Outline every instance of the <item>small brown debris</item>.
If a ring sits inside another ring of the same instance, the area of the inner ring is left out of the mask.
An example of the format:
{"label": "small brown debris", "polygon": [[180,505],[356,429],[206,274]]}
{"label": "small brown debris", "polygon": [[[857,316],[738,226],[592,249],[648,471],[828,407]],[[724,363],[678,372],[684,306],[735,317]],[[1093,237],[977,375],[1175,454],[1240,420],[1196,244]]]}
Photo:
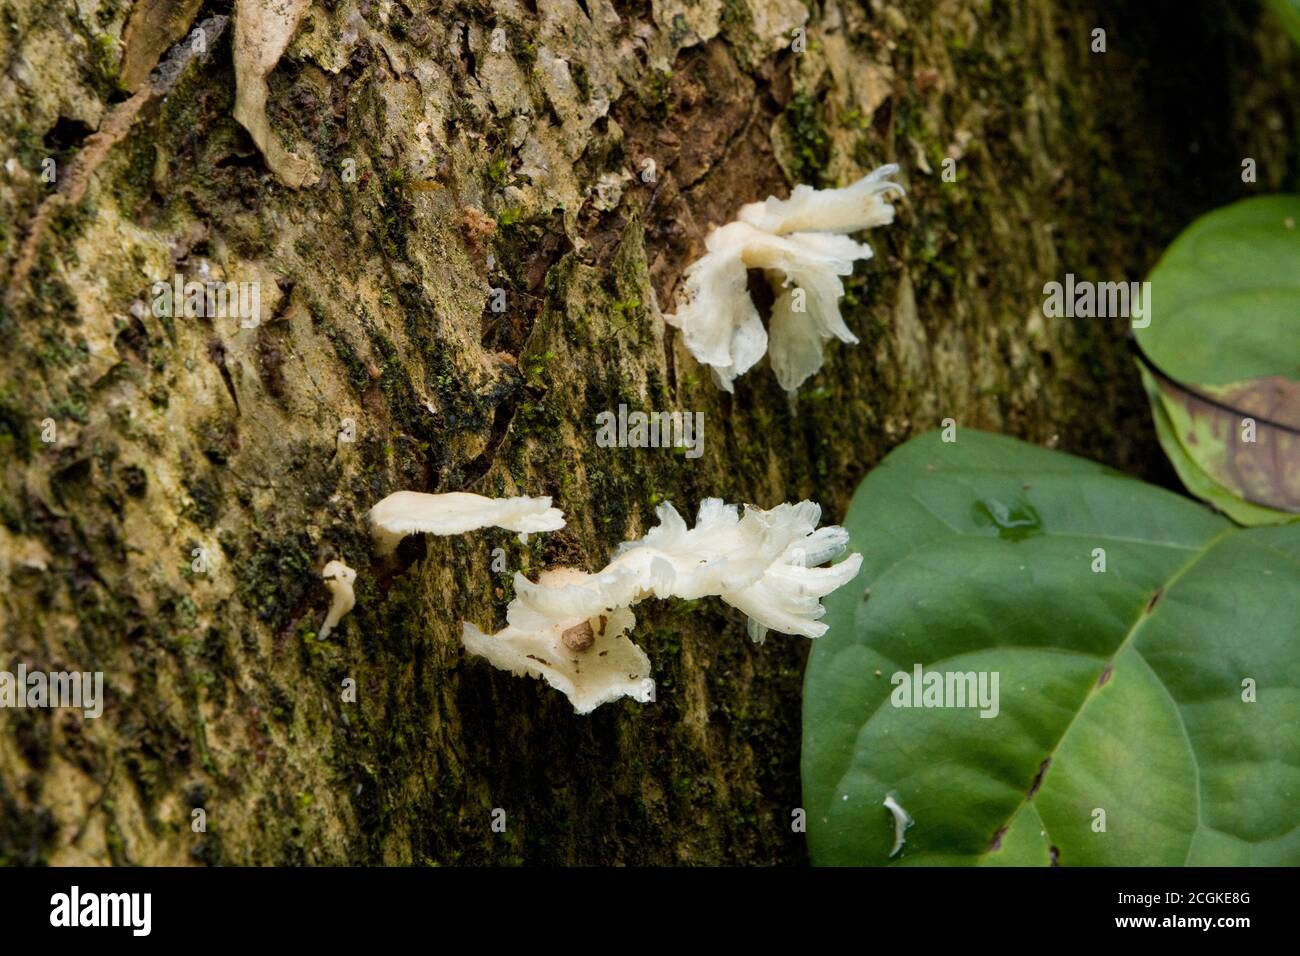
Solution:
{"label": "small brown debris", "polygon": [[581,652],[588,650],[595,643],[595,635],[589,621],[585,621],[580,624],[565,630],[561,636],[562,643],[572,651]]}
{"label": "small brown debris", "polygon": [[476,249],[480,248],[483,241],[489,238],[495,233],[497,226],[496,221],[481,210],[472,206],[467,206],[462,208],[460,219],[461,228],[470,244]]}
{"label": "small brown debris", "polygon": [[923,68],[916,71],[914,75],[914,86],[917,93],[924,93],[940,84],[941,75],[938,70],[933,68]]}

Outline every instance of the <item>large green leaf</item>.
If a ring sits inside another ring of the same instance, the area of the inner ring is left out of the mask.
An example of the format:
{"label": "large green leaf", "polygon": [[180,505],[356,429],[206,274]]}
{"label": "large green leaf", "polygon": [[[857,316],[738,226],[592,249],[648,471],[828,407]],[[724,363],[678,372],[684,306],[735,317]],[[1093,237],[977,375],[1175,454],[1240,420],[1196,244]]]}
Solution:
{"label": "large green leaf", "polygon": [[1238,202],[1205,214],[1180,234],[1151,273],[1151,322],[1135,331],[1139,344],[1152,361],[1175,380],[1200,385],[1227,384],[1276,375],[1300,380],[1300,230],[1300,196],[1266,196]]}
{"label": "large green leaf", "polygon": [[1296,43],[1300,45],[1300,0],[1268,0],[1269,4],[1276,12],[1281,19],[1285,28]]}
{"label": "large green leaf", "polygon": [[1142,370],[1163,447],[1190,490],[1244,523],[1259,524],[1293,521],[1300,513],[1300,196],[1269,196],[1243,201],[1201,217],[1173,243],[1151,274],[1150,324],[1134,331],[1148,366]]}
{"label": "large green leaf", "polygon": [[[810,852],[817,864],[1298,864],[1300,853],[1300,525],[1242,529],[1191,501],[1086,461],[997,436],[963,430],[952,444],[932,432],[897,449],[862,482],[845,523],[865,563],[858,579],[826,599],[829,632],[814,645],[805,682],[803,776]],[[927,671],[999,674],[998,716],[984,719],[975,708],[909,709],[892,705],[893,674],[912,673],[918,663]],[[901,853],[891,860],[894,820],[881,803],[891,793],[914,820]],[[1248,703],[1242,681],[1254,681],[1258,700]]]}

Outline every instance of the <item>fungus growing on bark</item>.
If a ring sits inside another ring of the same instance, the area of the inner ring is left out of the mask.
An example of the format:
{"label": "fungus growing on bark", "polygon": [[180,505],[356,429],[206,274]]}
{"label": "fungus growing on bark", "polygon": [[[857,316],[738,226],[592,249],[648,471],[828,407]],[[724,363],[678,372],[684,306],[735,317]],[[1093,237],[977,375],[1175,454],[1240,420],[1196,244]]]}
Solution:
{"label": "fungus growing on bark", "polygon": [[899,171],[897,164],[888,164],[878,168],[848,187],[819,190],[803,184],[797,185],[786,200],[772,198],[743,206],[737,218],[773,235],[795,233],[837,233],[844,234],[893,223],[895,209],[888,201],[890,192],[905,195],[904,187],[888,178]]}
{"label": "fungus growing on bark", "polygon": [[352,610],[355,605],[355,596],[353,584],[356,577],[356,571],[348,566],[341,560],[336,559],[327,563],[322,570],[322,577],[333,596],[332,603],[325,620],[318,634],[318,639],[324,640],[344,616]]}
{"label": "fungus growing on bark", "polygon": [[[719,387],[732,392],[734,379],[756,364],[769,351],[773,369],[784,390],[793,391],[822,366],[824,344],[834,338],[854,345],[858,340],[840,318],[839,300],[845,294],[841,277],[851,274],[854,262],[872,257],[870,246],[851,240],[844,234],[893,222],[894,208],[888,201],[891,192],[904,193],[902,186],[888,179],[899,167],[887,164],[846,188],[819,190],[800,184],[785,201],[772,198],[743,206],[736,221],[713,230],[706,239],[706,254],[687,268],[676,314],[663,316],[669,324],[682,329],[686,346],[698,361],[709,366]],[[767,330],[747,290],[749,269],[762,269],[776,296]]]}
{"label": "fungus growing on bark", "polygon": [[[653,690],[648,656],[626,636],[635,623],[635,615],[628,608],[618,608],[589,617],[566,613],[525,629],[512,624],[490,636],[468,622],[463,624],[462,642],[469,653],[485,657],[493,666],[521,676],[539,677],[568,697],[578,714],[587,714],[600,705],[627,696],[642,702],[650,701]],[[539,579],[539,587],[561,588],[574,579],[585,577],[584,572],[562,568],[544,572]]]}
{"label": "fungus growing on bark", "polygon": [[378,555],[383,556],[392,552],[405,535],[416,533],[453,535],[489,527],[498,527],[517,532],[521,542],[526,542],[528,534],[562,529],[565,525],[563,512],[551,506],[551,497],[518,497],[495,499],[469,493],[430,494],[408,491],[392,493],[371,508],[369,517]]}
{"label": "fungus growing on bark", "polygon": [[[653,685],[648,683],[649,663],[643,652],[625,636],[636,621],[628,608],[647,597],[693,599],[715,595],[748,615],[750,636],[760,642],[768,630],[817,638],[826,631],[820,599],[857,575],[862,559],[858,553],[830,567],[816,567],[844,552],[848,533],[837,525],[817,529],[821,509],[816,503],[782,504],[770,510],[724,504],[720,499],[705,499],[692,530],[668,502],[656,509],[660,523],[642,538],[622,544],[607,567],[593,574],[567,567],[544,573],[535,584],[517,572],[514,578],[516,596],[507,607],[507,628],[491,636],[466,623],[463,637],[466,649],[513,673],[540,676],[569,696],[580,714],[625,695],[646,701]],[[626,666],[606,667],[615,662],[598,660],[616,649]]]}

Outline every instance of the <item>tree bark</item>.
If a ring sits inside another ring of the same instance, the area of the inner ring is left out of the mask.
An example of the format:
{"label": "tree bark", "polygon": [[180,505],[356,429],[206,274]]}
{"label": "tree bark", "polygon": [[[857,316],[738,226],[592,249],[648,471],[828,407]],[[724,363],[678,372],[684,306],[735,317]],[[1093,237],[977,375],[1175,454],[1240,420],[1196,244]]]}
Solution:
{"label": "tree bark", "polygon": [[[892,446],[945,420],[1052,444],[1169,483],[1119,321],[1043,319],[1042,285],[1069,272],[1100,281],[1138,280],[1194,215],[1242,195],[1294,183],[1298,74],[1285,37],[1253,7],[1220,0],[1113,5],[1082,0],[825,0],[406,2],[324,0],[309,9],[270,82],[269,120],[286,148],[319,162],[321,181],[295,190],[281,183],[233,115],[232,29],[219,29],[207,54],[149,53],[179,64],[166,93],[133,100],[120,84],[128,4],[2,0],[0,111],[4,362],[0,385],[0,669],[103,671],[108,701],[99,720],[68,710],[0,710],[0,863],[800,863],[800,682],[809,642],[779,635],[753,646],[739,614],[717,601],[639,604],[636,639],[653,659],[656,702],[621,701],[580,717],[558,692],[463,655],[460,622],[500,628],[514,570],[603,566],[617,543],[645,532],[664,499],[690,515],[705,496],[763,505],[810,497],[838,522],[858,481]],[[659,318],[710,226],[793,184],[840,185],[893,160],[909,190],[896,222],[867,236],[877,255],[850,280],[844,315],[862,344],[830,346],[825,368],[790,401],[763,362],[725,395]],[[373,556],[364,514],[395,489],[552,496],[570,523],[521,546],[505,531],[406,541],[390,563]],[[704,413],[704,455],[597,447],[595,415],[619,407]],[[178,275],[260,283],[262,322],[154,316],[150,286]],[[333,557],[357,569],[357,607],[326,642],[315,638],[330,602],[319,571]],[[44,159],[83,182],[41,181]],[[1241,183],[1243,158],[1257,159],[1260,183]],[[174,27],[132,30],[171,43]]]}

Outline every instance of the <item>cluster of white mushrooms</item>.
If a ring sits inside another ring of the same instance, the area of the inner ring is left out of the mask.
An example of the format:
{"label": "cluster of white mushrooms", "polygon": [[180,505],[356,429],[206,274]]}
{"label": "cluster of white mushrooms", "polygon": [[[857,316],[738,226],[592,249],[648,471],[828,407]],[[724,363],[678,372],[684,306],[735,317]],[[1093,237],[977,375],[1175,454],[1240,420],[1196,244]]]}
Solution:
{"label": "cluster of white mushrooms", "polygon": [[[715,498],[703,502],[692,530],[670,503],[658,506],[659,525],[642,537],[622,544],[606,567],[595,574],[567,566],[544,571],[534,583],[518,572],[514,577],[515,597],[506,608],[507,627],[491,635],[466,622],[461,636],[466,650],[513,674],[539,677],[567,696],[580,714],[625,696],[647,702],[653,693],[649,658],[628,636],[637,621],[630,607],[647,597],[693,599],[716,596],[748,615],[750,636],[760,642],[769,629],[813,638],[825,632],[820,598],[854,577],[862,561],[859,554],[831,567],[816,567],[844,552],[848,533],[836,526],[817,528],[821,510],[815,503],[783,504],[769,510],[728,505]],[[493,526],[526,533],[563,528],[564,516],[545,498],[490,499],[468,494],[432,495],[398,491],[375,506],[369,516],[378,551],[389,552],[409,533],[453,534]]]}
{"label": "cluster of white mushrooms", "polygon": [[[640,538],[622,543],[604,569],[594,573],[571,567],[549,568],[534,582],[517,572],[505,628],[491,635],[466,622],[461,637],[466,650],[513,674],[541,678],[567,696],[579,714],[623,697],[649,702],[654,691],[649,658],[629,636],[637,620],[630,607],[647,598],[719,598],[747,615],[749,636],[760,644],[769,630],[815,638],[824,633],[822,598],[858,575],[861,555],[824,567],[847,550],[848,534],[841,526],[818,527],[821,507],[809,500],[765,510],[710,498],[701,503],[693,529],[667,502],[657,509],[659,524]],[[800,184],[789,197],[743,206],[737,221],[713,230],[706,239],[706,254],[688,268],[677,313],[663,318],[682,330],[686,346],[726,391],[767,353],[780,385],[792,392],[822,366],[824,345],[832,338],[857,343],[838,311],[845,276],[873,251],[846,234],[894,221],[890,196],[904,191],[889,178],[898,168],[888,164],[843,189],[817,190]],[[564,528],[565,518],[548,497],[489,498],[467,493],[429,494],[400,490],[377,503],[368,514],[378,556],[390,554],[408,533],[450,535],[496,526],[526,536]],[[354,571],[336,559],[322,573],[335,598],[319,635],[324,638],[354,606]],[[766,330],[748,291],[749,269],[762,269],[777,293]]]}

